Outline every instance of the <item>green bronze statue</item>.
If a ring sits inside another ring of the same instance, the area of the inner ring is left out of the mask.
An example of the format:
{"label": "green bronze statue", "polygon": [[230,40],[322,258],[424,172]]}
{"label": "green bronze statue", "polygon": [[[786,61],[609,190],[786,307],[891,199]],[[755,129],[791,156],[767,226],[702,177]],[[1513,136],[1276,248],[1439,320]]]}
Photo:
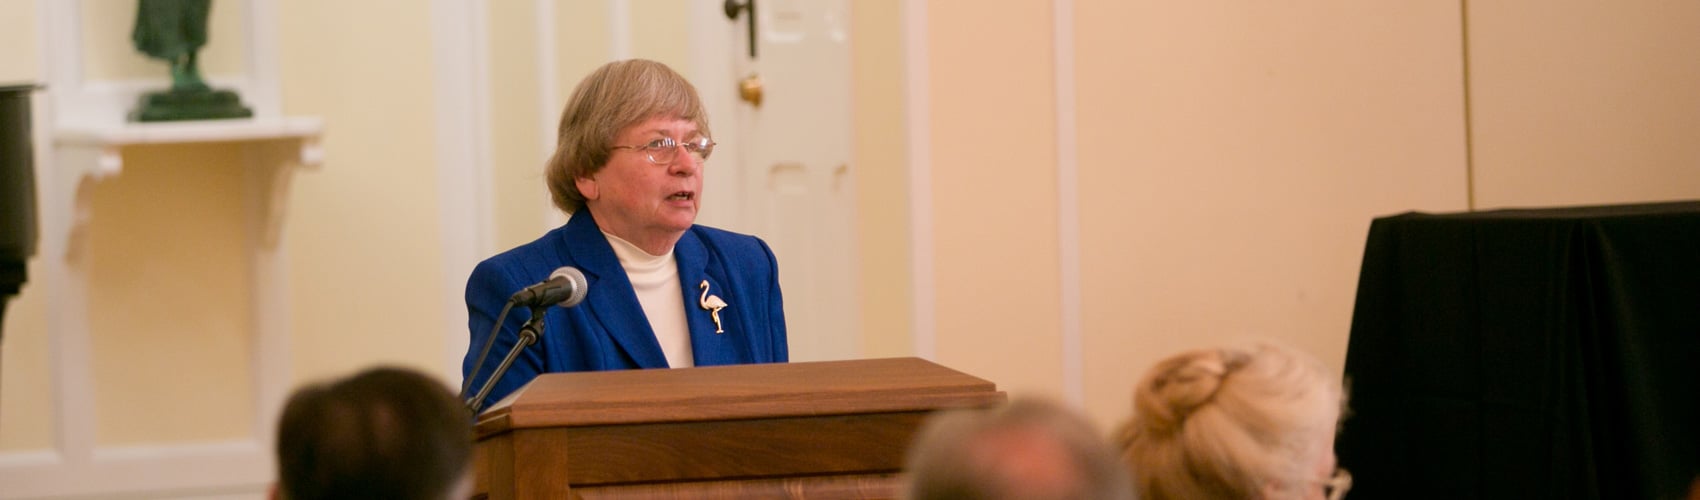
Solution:
{"label": "green bronze statue", "polygon": [[230,90],[215,90],[209,87],[201,77],[197,59],[199,50],[207,43],[207,25],[212,0],[140,0],[132,38],[135,48],[153,58],[169,63],[173,86],[168,91],[147,93],[141,97],[138,107],[129,114],[132,121],[164,121],[252,117],[252,111],[242,105],[238,96]]}
{"label": "green bronze statue", "polygon": [[211,0],[140,0],[132,38],[135,48],[153,58],[166,61],[170,64],[173,81],[172,91],[209,90],[198,72],[197,53],[207,40],[207,23]]}

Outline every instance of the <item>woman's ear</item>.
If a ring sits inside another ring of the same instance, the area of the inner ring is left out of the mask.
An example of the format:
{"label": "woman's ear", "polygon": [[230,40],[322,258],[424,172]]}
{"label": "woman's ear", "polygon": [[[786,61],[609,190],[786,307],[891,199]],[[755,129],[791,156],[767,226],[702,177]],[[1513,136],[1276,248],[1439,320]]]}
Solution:
{"label": "woman's ear", "polygon": [[575,186],[579,192],[587,201],[599,199],[599,194],[596,182],[592,177],[579,177],[574,180]]}

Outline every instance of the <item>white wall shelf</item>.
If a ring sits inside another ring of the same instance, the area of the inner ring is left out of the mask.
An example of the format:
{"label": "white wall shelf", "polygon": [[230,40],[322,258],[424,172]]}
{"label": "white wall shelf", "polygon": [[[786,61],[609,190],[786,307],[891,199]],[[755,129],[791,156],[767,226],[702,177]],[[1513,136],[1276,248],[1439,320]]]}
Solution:
{"label": "white wall shelf", "polygon": [[94,183],[121,174],[123,166],[123,149],[129,146],[236,142],[248,144],[250,168],[272,170],[269,194],[264,197],[262,243],[269,246],[277,242],[290,181],[297,168],[317,168],[325,159],[319,140],[323,131],[322,120],[315,117],[274,118],[140,123],[88,126],[60,126],[54,140],[55,163],[64,182],[59,187],[74,202],[73,221],[66,229],[67,251],[74,252],[80,248],[80,238],[90,216],[86,191]]}
{"label": "white wall shelf", "polygon": [[285,118],[136,123],[113,126],[63,126],[56,132],[55,145],[62,148],[95,148],[101,153],[95,169],[84,173],[98,178],[119,173],[122,168],[121,148],[133,145],[293,140],[299,142],[299,151],[294,160],[304,166],[315,167],[322,163],[323,155],[319,140],[323,128],[321,119],[313,117],[291,117]]}
{"label": "white wall shelf", "polygon": [[243,119],[132,123],[117,126],[93,127],[64,126],[59,129],[57,141],[62,144],[105,144],[116,145],[205,142],[242,141],[294,138],[306,139],[317,138],[322,130],[321,120],[313,117],[289,117],[270,119]]}

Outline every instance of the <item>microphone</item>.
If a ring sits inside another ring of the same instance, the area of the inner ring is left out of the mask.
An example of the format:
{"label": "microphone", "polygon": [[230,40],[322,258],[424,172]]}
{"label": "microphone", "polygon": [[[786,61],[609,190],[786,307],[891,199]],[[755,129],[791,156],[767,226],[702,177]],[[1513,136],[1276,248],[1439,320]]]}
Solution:
{"label": "microphone", "polygon": [[[521,290],[512,295],[497,317],[471,372],[463,381],[460,396],[471,413],[476,416],[486,398],[520,353],[525,348],[537,342],[544,328],[544,310],[553,305],[570,308],[582,302],[588,294],[587,280],[581,271],[570,266],[562,266],[552,272],[549,279]],[[515,344],[473,397],[467,398],[468,393],[491,348],[509,311],[516,305],[527,306],[531,311],[531,317],[522,326]]]}
{"label": "microphone", "polygon": [[583,273],[574,267],[564,266],[553,271],[550,275],[549,279],[521,290],[512,295],[508,301],[510,304],[534,307],[556,304],[569,308],[575,306],[584,300],[588,292],[587,281]]}

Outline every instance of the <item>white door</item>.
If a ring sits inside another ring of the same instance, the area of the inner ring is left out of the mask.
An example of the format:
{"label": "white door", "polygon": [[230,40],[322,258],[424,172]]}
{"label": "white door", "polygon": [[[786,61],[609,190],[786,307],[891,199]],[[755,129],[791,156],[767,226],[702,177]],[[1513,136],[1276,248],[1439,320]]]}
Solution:
{"label": "white door", "polygon": [[[717,117],[716,128],[735,127],[718,135],[733,137],[740,141],[734,153],[738,168],[738,226],[763,238],[771,245],[779,261],[792,361],[858,358],[859,335],[853,211],[854,193],[850,172],[851,128],[848,6],[844,0],[756,0],[756,56],[750,54],[747,10],[734,19],[720,18],[731,34],[731,49],[724,56],[732,69],[729,85],[711,85],[731,90],[705,99],[731,99],[729,120]],[[759,80],[760,104],[740,100],[737,95],[744,79]]]}

